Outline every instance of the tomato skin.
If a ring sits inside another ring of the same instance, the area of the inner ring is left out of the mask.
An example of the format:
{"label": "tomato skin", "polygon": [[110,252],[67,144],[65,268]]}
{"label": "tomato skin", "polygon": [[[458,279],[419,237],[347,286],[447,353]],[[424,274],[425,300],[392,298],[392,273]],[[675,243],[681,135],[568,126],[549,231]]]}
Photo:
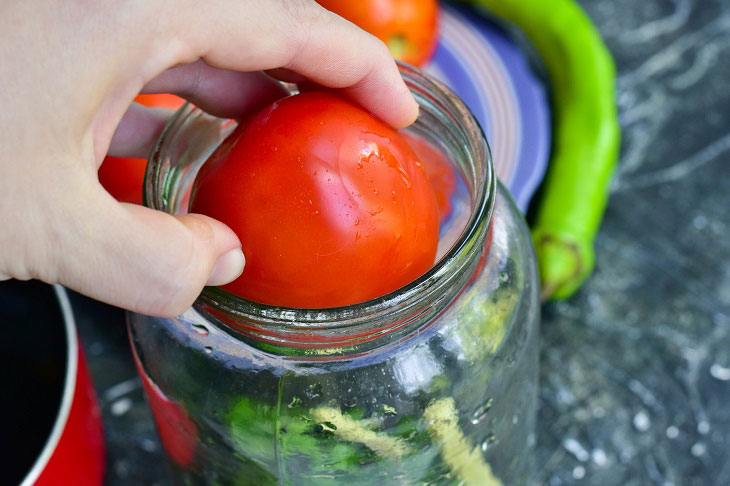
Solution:
{"label": "tomato skin", "polygon": [[439,9],[438,0],[317,0],[320,5],[352,22],[381,40],[387,45],[396,59],[417,66],[425,64],[431,57],[436,46],[437,36],[437,22]]}
{"label": "tomato skin", "polygon": [[374,298],[395,290],[419,277],[433,265],[438,241],[438,212],[434,195],[422,167],[406,142],[391,128],[355,104],[329,92],[308,92],[277,101],[240,125],[202,168],[193,188],[191,211],[211,216],[229,225],[240,238],[247,261],[242,277],[222,288],[247,299],[265,304],[302,308],[327,308],[353,304]]}
{"label": "tomato skin", "polygon": [[142,196],[145,172],[147,164],[147,160],[134,158],[120,158],[107,156],[100,167],[98,173],[99,182],[117,201],[142,205]]}

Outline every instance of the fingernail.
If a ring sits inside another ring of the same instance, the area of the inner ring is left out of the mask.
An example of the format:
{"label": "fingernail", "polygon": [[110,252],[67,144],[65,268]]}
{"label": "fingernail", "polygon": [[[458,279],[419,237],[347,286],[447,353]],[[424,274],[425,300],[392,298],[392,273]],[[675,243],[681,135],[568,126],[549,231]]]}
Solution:
{"label": "fingernail", "polygon": [[240,276],[244,268],[245,262],[245,258],[241,249],[236,248],[219,257],[214,266],[206,285],[211,286],[217,286],[229,283]]}

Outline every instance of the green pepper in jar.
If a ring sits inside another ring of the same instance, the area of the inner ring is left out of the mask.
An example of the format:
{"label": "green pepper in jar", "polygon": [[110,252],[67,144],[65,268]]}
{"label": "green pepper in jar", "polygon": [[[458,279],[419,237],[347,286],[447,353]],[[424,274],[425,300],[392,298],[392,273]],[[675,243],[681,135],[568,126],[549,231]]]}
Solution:
{"label": "green pepper in jar", "polygon": [[390,436],[375,431],[362,424],[361,422],[343,414],[339,409],[332,407],[318,407],[311,412],[315,421],[330,429],[335,436],[345,441],[360,443],[364,445],[380,456],[393,459],[400,459],[410,451],[407,444],[399,438]]}
{"label": "green pepper in jar", "polygon": [[[433,461],[443,462],[442,471],[448,471],[466,485],[501,486],[477,448],[472,448],[458,424],[458,416],[453,398],[437,400],[428,405],[421,418],[404,417],[388,432],[376,430],[382,425],[376,417],[360,418],[357,409],[344,413],[337,407],[323,406],[306,411],[288,412],[278,415],[275,408],[244,397],[234,407],[228,416],[234,447],[240,460],[249,464],[243,484],[255,476],[259,484],[275,484],[292,476],[291,471],[277,469],[286,461],[289,465],[305,460],[309,472],[306,476],[298,476],[299,483],[315,485],[328,484],[336,472],[348,472],[350,480],[362,480],[364,485],[377,473],[364,465],[384,464],[384,470],[397,470],[405,484],[421,484]],[[475,478],[483,478],[485,482],[480,482]]]}
{"label": "green pepper in jar", "polygon": [[229,428],[235,449],[245,461],[251,461],[259,466],[276,485],[276,478],[286,481],[291,475],[285,464],[295,467],[297,463],[307,464],[303,469],[311,472],[299,479],[307,485],[329,484],[324,477],[340,471],[346,471],[355,476],[362,465],[385,460],[397,460],[409,451],[404,439],[374,431],[368,421],[356,418],[359,411],[355,409],[346,414],[333,407],[318,407],[312,410],[275,407],[247,398],[241,398],[228,414]]}

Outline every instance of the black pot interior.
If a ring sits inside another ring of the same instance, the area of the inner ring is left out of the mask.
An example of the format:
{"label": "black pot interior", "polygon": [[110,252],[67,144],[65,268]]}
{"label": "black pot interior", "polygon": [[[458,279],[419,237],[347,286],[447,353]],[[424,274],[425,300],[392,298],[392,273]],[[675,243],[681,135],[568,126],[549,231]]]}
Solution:
{"label": "black pot interior", "polygon": [[0,375],[3,398],[0,402],[0,415],[5,421],[3,427],[4,445],[0,460],[5,484],[18,484],[27,474],[38,457],[50,434],[60,407],[63,392],[67,357],[67,340],[60,306],[52,286],[36,281],[23,282],[14,280],[0,282],[0,362],[2,371]]}

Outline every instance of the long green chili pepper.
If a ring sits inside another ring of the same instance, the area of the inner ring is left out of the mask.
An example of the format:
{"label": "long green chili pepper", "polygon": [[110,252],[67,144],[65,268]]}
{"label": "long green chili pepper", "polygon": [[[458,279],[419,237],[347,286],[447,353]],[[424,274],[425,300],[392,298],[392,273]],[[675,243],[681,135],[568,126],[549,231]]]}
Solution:
{"label": "long green chili pepper", "polygon": [[612,57],[594,26],[581,8],[572,0],[467,0],[472,4],[485,8],[497,16],[521,28],[538,51],[547,69],[552,87],[554,126],[552,155],[532,231],[541,277],[543,298],[563,299],[573,294],[587,278],[594,266],[594,240],[606,206],[610,181],[618,156],[620,135],[615,98],[615,70]]}

